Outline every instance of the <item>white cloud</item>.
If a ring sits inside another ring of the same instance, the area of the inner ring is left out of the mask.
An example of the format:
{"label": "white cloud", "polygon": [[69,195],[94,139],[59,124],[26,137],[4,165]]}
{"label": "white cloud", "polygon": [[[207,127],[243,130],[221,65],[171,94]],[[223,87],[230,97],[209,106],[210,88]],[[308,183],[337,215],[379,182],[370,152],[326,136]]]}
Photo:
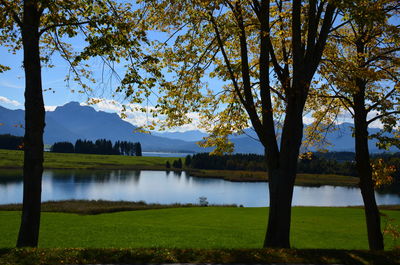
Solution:
{"label": "white cloud", "polygon": [[314,122],[314,118],[308,115],[304,116],[303,117],[303,123],[307,125],[310,124],[312,124]]}
{"label": "white cloud", "polygon": [[[115,112],[120,113],[122,109],[122,104],[113,100],[105,99],[93,98],[92,100],[96,101],[100,101],[98,103],[94,104],[88,104],[91,106],[95,107],[96,109],[108,112]],[[88,105],[85,103],[81,103],[81,105]]]}
{"label": "white cloud", "polygon": [[[137,104],[124,104],[128,107],[124,113],[127,117],[123,120],[125,120],[136,126],[144,126],[149,125],[153,122],[157,124],[158,120],[164,118],[160,116],[156,118],[152,116],[151,110],[152,112],[156,109],[153,107],[148,107],[146,112],[144,112],[140,109],[147,107]],[[96,104],[90,104],[91,107],[92,105],[95,109],[103,111],[116,113],[121,114],[123,108],[121,103],[114,100],[106,99],[95,98],[93,99]],[[193,122],[179,127],[168,129],[165,131],[176,131],[183,132],[191,130],[199,130],[200,119],[198,113],[189,113],[188,116]],[[85,103],[81,103],[81,105],[88,105]]]}
{"label": "white cloud", "polygon": [[[376,128],[381,128],[382,130],[383,126],[383,125],[379,119],[375,121],[370,124],[369,127]],[[373,118],[379,115],[379,112],[375,111],[371,111],[368,115],[367,118],[368,120]]]}
{"label": "white cloud", "polygon": [[[350,123],[354,124],[354,120],[350,113],[347,111],[339,114],[335,122],[335,124]],[[378,120],[376,120],[369,125],[370,128],[383,128],[383,124]],[[310,124],[312,123],[314,119],[309,115],[307,115],[303,117],[303,122],[306,124]],[[372,111],[368,114],[367,119],[369,120],[373,118],[378,115],[379,115],[379,112],[375,111]]]}
{"label": "white cloud", "polygon": [[0,102],[14,106],[20,106],[23,105],[19,102],[15,100],[12,100],[2,96],[0,96]]}
{"label": "white cloud", "polygon": [[25,87],[24,85],[20,85],[13,83],[12,83],[5,81],[0,81],[0,86],[7,88],[14,89],[24,89]]}
{"label": "white cloud", "polygon": [[[338,120],[338,124],[345,123],[353,123],[354,125],[354,120],[350,113],[349,112],[345,112],[345,113],[339,115]],[[377,120],[368,125],[371,128],[383,128],[383,124],[378,120]],[[375,111],[372,111],[368,114],[367,119],[368,120],[369,120],[373,118],[378,115],[379,115],[379,112]]]}
{"label": "white cloud", "polygon": [[45,106],[45,110],[48,111],[53,111],[59,106]]}

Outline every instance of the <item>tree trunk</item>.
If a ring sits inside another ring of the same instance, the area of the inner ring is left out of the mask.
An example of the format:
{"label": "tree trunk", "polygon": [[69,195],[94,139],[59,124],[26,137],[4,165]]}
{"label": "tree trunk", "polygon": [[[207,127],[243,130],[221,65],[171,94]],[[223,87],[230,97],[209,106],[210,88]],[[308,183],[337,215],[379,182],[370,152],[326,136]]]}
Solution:
{"label": "tree trunk", "polygon": [[290,99],[288,104],[282,133],[281,144],[281,148],[279,156],[279,166],[276,168],[269,168],[269,182],[270,206],[267,232],[264,243],[264,247],[281,248],[290,248],[290,235],[291,211],[293,192],[296,175],[298,157],[302,139],[303,131],[302,112],[304,105],[299,98]]}
{"label": "tree trunk", "polygon": [[[379,210],[376,203],[374,191],[374,186],[372,178],[372,170],[370,164],[370,160],[368,144],[368,133],[367,114],[365,107],[364,90],[361,89],[359,93],[355,94],[354,99],[355,145],[356,154],[357,172],[360,181],[359,185],[361,190],[364,205],[366,221],[369,246],[370,250],[383,250],[384,248],[383,236],[381,231],[380,216]],[[362,85],[358,87],[362,87]]]}
{"label": "tree trunk", "polygon": [[24,54],[25,88],[25,127],[24,144],[23,191],[23,205],[20,230],[18,236],[17,247],[36,247],[38,244],[40,220],[41,202],[41,187],[43,167],[43,135],[45,123],[45,112],[42,91],[41,71],[39,41],[39,27],[40,15],[38,11],[36,1],[24,0],[24,15],[22,29],[22,35]]}

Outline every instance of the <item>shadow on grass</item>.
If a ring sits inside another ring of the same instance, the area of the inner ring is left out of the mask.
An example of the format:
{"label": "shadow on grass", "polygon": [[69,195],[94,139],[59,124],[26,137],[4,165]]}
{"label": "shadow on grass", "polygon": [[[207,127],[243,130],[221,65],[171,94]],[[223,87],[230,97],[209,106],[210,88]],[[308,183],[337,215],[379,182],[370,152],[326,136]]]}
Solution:
{"label": "shadow on grass", "polygon": [[400,264],[400,250],[384,251],[338,250],[312,249],[216,249],[211,250],[205,249],[167,249],[161,248],[139,249],[85,249],[81,248],[67,249],[38,249],[26,248],[24,249],[0,249],[0,264],[97,264],[101,263],[106,264],[149,264],[172,263],[214,263],[231,264],[235,263],[258,264],[283,263],[299,264],[366,264],[383,265]]}

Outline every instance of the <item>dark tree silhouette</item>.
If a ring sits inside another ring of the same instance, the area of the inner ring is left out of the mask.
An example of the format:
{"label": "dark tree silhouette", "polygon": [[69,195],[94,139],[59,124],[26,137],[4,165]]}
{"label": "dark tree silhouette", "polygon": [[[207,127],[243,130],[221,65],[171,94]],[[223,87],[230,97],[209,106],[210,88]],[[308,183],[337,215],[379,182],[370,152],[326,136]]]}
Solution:
{"label": "dark tree silhouette", "polygon": [[142,150],[141,145],[138,141],[136,144],[135,142],[135,155],[138,156],[142,156]]}
{"label": "dark tree silhouette", "polygon": [[50,150],[51,152],[62,153],[73,153],[75,152],[73,143],[68,142],[57,142],[53,144]]}
{"label": "dark tree silhouette", "polygon": [[16,136],[8,134],[2,134],[4,135],[0,135],[0,149],[16,150],[23,149],[23,137]]}
{"label": "dark tree silhouette", "polygon": [[186,167],[190,167],[191,163],[191,155],[187,155],[185,159],[185,165]]}

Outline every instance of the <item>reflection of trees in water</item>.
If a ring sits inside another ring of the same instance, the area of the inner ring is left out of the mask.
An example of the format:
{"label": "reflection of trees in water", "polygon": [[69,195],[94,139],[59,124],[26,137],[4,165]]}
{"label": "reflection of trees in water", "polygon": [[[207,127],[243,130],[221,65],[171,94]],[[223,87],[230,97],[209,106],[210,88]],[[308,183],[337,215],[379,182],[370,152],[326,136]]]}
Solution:
{"label": "reflection of trees in water", "polygon": [[182,175],[182,171],[173,171],[174,176],[180,178]]}
{"label": "reflection of trees in water", "polygon": [[395,183],[395,184],[388,186],[384,186],[375,191],[377,192],[377,193],[381,195],[390,194],[396,194],[400,196],[400,183]]}
{"label": "reflection of trees in water", "polygon": [[50,171],[46,171],[46,176],[51,178],[54,183],[63,183],[67,182],[78,183],[106,183],[116,181],[128,181],[132,180],[136,183],[138,183],[140,179],[141,171],[123,170],[52,170]]}
{"label": "reflection of trees in water", "polygon": [[183,171],[183,174],[182,179],[185,183],[189,183],[191,181],[191,177],[188,175],[186,171]]}
{"label": "reflection of trees in water", "polygon": [[188,176],[189,180],[190,178],[193,184],[201,185],[218,184],[225,181],[226,180],[215,178],[208,178],[198,177]]}
{"label": "reflection of trees in water", "polygon": [[0,170],[0,184],[12,184],[21,183],[23,179],[22,174],[22,170],[12,170],[7,169],[5,170]]}
{"label": "reflection of trees in water", "polygon": [[140,179],[141,171],[139,170],[135,171],[128,171],[132,173],[132,176],[135,183],[138,183]]}

